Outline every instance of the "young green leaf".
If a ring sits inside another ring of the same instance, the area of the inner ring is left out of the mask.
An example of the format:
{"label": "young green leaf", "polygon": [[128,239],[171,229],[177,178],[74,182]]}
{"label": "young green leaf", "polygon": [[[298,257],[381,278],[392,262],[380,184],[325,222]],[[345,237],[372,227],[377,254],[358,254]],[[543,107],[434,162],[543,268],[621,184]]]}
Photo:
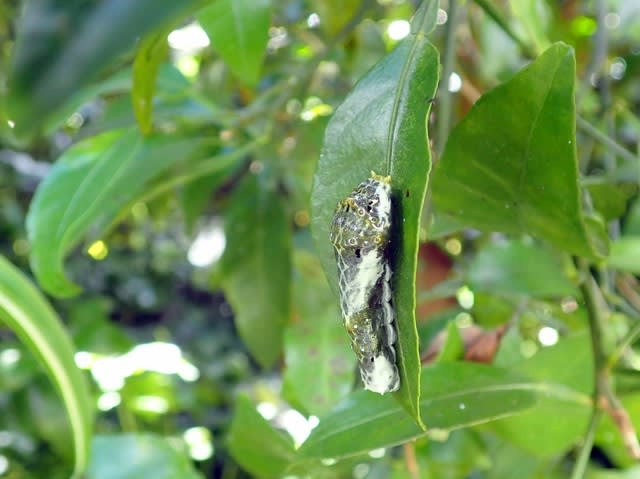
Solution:
{"label": "young green leaf", "polygon": [[213,46],[232,71],[243,83],[253,86],[259,81],[260,71],[268,40],[268,34],[271,18],[271,0],[217,0],[199,13],[198,19],[210,38]]}
{"label": "young green leaf", "polygon": [[575,61],[572,48],[558,42],[509,81],[484,95],[451,133],[441,160],[435,169],[433,179],[433,198],[435,210],[453,217],[472,227],[487,231],[498,231],[515,234],[532,234],[574,254],[596,259],[606,255],[606,244],[598,247],[589,232],[580,204],[575,134]]}
{"label": "young green leaf", "polygon": [[75,462],[74,470],[77,478],[85,469],[88,460],[93,420],[93,409],[88,387],[82,374],[74,362],[74,346],[56,313],[47,301],[27,278],[1,255],[0,257],[0,317],[41,362],[64,403],[72,433]]}
{"label": "young green leaf", "polygon": [[[27,229],[31,246],[31,265],[37,280],[48,293],[58,296],[72,296],[80,289],[64,275],[63,259],[81,240],[91,227],[95,235],[103,232],[111,223],[122,208],[143,194],[149,187],[150,182],[176,164],[202,151],[205,140],[166,134],[151,135],[143,138],[136,130],[110,132],[81,142],[66,151],[58,160],[44,181],[39,185],[27,216]],[[224,167],[237,160],[237,154],[232,154],[206,166],[213,168]],[[197,173],[197,169],[193,166],[190,174]]]}
{"label": "young green leaf", "polygon": [[[457,362],[442,362],[424,367],[421,374],[422,392],[420,403],[422,416],[429,427],[435,429],[451,430],[487,422],[524,411],[536,403],[535,386],[521,376],[496,367],[473,363]],[[364,391],[358,391],[350,396],[333,410],[321,418],[319,424],[298,451],[302,458],[341,458],[366,453],[374,449],[396,445],[426,434],[404,410],[400,405],[388,396],[377,396]]]}
{"label": "young green leaf", "polygon": [[235,323],[240,336],[258,362],[265,367],[271,367],[282,351],[284,329],[290,317],[291,259],[290,231],[284,202],[263,177],[249,173],[235,189],[225,213],[226,248],[221,261],[222,283],[225,294],[235,313]]}
{"label": "young green leaf", "polygon": [[434,2],[425,2],[415,17],[422,22],[413,22],[413,33],[403,40],[394,51],[381,60],[366,76],[361,79],[333,116],[326,130],[324,143],[314,180],[312,198],[312,232],[320,259],[331,286],[337,291],[337,271],[329,236],[329,228],[337,202],[348,195],[352,189],[369,176],[371,171],[384,175],[391,175],[392,192],[396,207],[391,245],[394,270],[392,280],[398,337],[396,345],[401,381],[400,389],[395,395],[419,424],[420,368],[418,338],[415,323],[415,285],[419,224],[430,164],[430,155],[426,130],[426,119],[438,80],[438,52],[425,37],[425,33],[433,26]]}
{"label": "young green leaf", "polygon": [[272,478],[283,477],[285,471],[294,458],[294,450],[292,441],[274,428],[259,414],[254,405],[246,396],[238,396],[236,403],[236,408],[230,430],[228,443],[231,454],[243,468],[259,478]]}
{"label": "young green leaf", "polygon": [[163,29],[143,38],[137,50],[133,65],[133,77],[132,100],[134,112],[141,132],[146,135],[150,133],[152,128],[152,121],[153,99],[156,83],[156,79],[160,65],[165,59],[168,52],[167,31]]}
{"label": "young green leaf", "polygon": [[93,444],[90,464],[88,470],[88,476],[92,479],[110,479],[114,478],[125,479],[155,478],[160,479],[203,479],[202,475],[196,471],[189,457],[170,443],[166,438],[150,434],[116,434],[111,435],[99,435],[95,437]]}

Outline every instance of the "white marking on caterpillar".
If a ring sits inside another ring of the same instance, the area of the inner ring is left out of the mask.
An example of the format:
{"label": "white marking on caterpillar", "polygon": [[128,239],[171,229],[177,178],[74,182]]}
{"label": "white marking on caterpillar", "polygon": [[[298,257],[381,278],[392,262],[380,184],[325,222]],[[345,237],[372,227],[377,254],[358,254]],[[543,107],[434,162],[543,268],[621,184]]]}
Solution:
{"label": "white marking on caterpillar", "polygon": [[395,314],[392,302],[391,278],[392,272],[389,260],[389,245],[391,224],[391,178],[379,176],[372,172],[371,177],[357,186],[348,197],[338,203],[331,226],[330,240],[334,246],[339,275],[341,309],[345,326],[351,339],[352,347],[358,358],[361,375],[365,388],[381,394],[397,390],[399,386],[399,377],[396,361],[395,343],[397,338],[394,322]]}

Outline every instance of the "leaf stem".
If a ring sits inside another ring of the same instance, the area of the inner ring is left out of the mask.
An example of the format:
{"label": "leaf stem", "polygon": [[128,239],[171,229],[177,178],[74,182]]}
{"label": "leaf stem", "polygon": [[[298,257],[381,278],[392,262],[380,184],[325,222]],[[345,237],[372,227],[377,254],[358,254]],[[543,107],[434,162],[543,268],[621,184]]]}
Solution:
{"label": "leaf stem", "polygon": [[581,479],[584,475],[593,444],[594,434],[603,412],[600,406],[604,391],[608,386],[608,373],[602,344],[603,336],[603,320],[599,288],[590,271],[588,263],[579,258],[578,263],[582,279],[581,290],[587,311],[593,356],[594,377],[593,410],[589,425],[571,475],[571,479]]}
{"label": "leaf stem", "polygon": [[450,0],[449,5],[448,20],[446,25],[445,38],[445,52],[442,64],[442,73],[437,95],[438,109],[436,141],[436,149],[439,157],[441,156],[449,131],[451,121],[452,101],[452,95],[449,89],[449,80],[453,72],[453,66],[455,59],[455,42],[457,19],[458,0]]}

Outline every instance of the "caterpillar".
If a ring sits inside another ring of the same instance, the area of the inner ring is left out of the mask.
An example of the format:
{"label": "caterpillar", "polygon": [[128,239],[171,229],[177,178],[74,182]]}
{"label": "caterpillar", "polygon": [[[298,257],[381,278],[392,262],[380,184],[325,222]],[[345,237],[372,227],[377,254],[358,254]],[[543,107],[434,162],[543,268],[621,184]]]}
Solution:
{"label": "caterpillar", "polygon": [[371,171],[371,177],[362,182],[344,199],[338,202],[330,228],[330,240],[334,248],[339,278],[340,307],[345,327],[350,338],[352,348],[357,356],[360,373],[365,389],[382,394],[398,390],[400,382],[396,361],[395,343],[397,336],[394,323],[395,313],[392,300],[391,278],[392,274],[389,252],[392,210],[391,195],[391,177],[378,175]]}

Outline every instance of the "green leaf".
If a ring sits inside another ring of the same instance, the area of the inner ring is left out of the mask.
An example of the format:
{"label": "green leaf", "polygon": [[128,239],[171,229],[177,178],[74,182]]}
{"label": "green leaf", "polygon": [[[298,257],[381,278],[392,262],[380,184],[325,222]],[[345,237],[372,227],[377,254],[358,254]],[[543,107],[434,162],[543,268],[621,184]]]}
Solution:
{"label": "green leaf", "polygon": [[[588,333],[580,333],[560,340],[555,346],[544,348],[538,352],[531,358],[514,364],[512,358],[508,363],[513,370],[539,381],[541,390],[538,404],[518,417],[505,418],[492,424],[491,428],[506,440],[537,457],[548,458],[565,452],[585,433],[591,412],[591,395],[593,387],[593,362]],[[500,354],[496,361],[500,362]]]}
{"label": "green leaf", "polygon": [[136,53],[133,65],[133,79],[132,98],[133,106],[138,125],[142,133],[146,135],[150,133],[152,129],[152,121],[153,99],[156,86],[156,79],[160,65],[166,57],[168,52],[167,31],[163,28],[161,31],[148,35],[142,39]]}
{"label": "green leaf", "polygon": [[446,339],[442,348],[438,354],[436,361],[438,362],[459,360],[463,358],[465,350],[463,341],[455,321],[449,321],[447,324]]}
{"label": "green leaf", "polygon": [[212,194],[229,175],[231,168],[227,168],[210,175],[205,176],[189,183],[182,189],[181,200],[181,205],[184,217],[185,229],[188,234],[192,234],[199,218],[201,217],[207,205],[212,198]]}
{"label": "green leaf", "polygon": [[271,0],[217,0],[198,14],[199,21],[209,37],[213,46],[231,70],[242,82],[253,86],[258,82],[261,68],[268,40],[268,34],[271,18]]}
{"label": "green leaf", "polygon": [[283,391],[287,399],[308,414],[320,415],[332,407],[349,393],[354,382],[354,356],[349,346],[348,338],[341,320],[340,311],[326,282],[316,258],[310,254],[299,251],[295,257],[296,269],[293,284],[294,310],[297,321],[288,328],[285,335],[285,357],[286,369],[283,380]]}
{"label": "green leaf", "polygon": [[290,290],[291,286],[290,231],[284,202],[263,177],[249,173],[234,190],[225,213],[226,248],[221,261],[222,283],[225,294],[235,313],[235,324],[241,337],[256,360],[264,367],[271,367],[282,351],[284,329],[290,317]]}
{"label": "green leaf", "polygon": [[449,215],[472,227],[485,231],[498,231],[514,234],[529,234],[545,240],[564,250],[590,258],[600,258],[606,254],[591,243],[580,206],[575,134],[575,105],[574,101],[575,63],[572,48],[558,42],[509,81],[484,95],[450,134],[442,158],[434,172],[433,183],[434,207],[438,213]]}
{"label": "green leaf", "polygon": [[[423,392],[420,402],[422,416],[431,429],[451,430],[482,423],[518,413],[534,405],[536,398],[533,384],[527,381],[521,376],[496,367],[472,363],[458,362],[441,362],[423,368],[421,378]],[[370,450],[399,444],[426,434],[400,406],[388,396],[377,396],[364,391],[358,391],[350,396],[331,412],[320,418],[319,424],[298,451],[301,456],[307,458],[340,458],[366,453]]]}
{"label": "green leaf", "polygon": [[55,311],[29,280],[1,255],[0,257],[0,317],[42,363],[49,378],[55,386],[64,404],[72,432],[75,463],[74,469],[76,477],[86,469],[88,459],[93,421],[93,408],[85,378],[75,364],[74,359],[75,348]]}
{"label": "green leaf", "polygon": [[150,434],[97,435],[93,442],[91,460],[88,471],[88,478],[93,479],[138,479],[143,478],[166,479],[203,479],[202,475],[194,469],[192,462],[185,452],[178,450],[163,437]]}
{"label": "green leaf", "polygon": [[294,456],[293,444],[290,439],[274,429],[257,411],[252,402],[245,396],[240,395],[237,399],[235,413],[231,425],[228,442],[230,453],[243,468],[257,477],[262,478],[276,478],[283,477],[285,470],[293,460]]}
{"label": "green leaf", "polygon": [[76,294],[81,290],[64,275],[63,259],[80,241],[92,226],[97,233],[101,233],[113,220],[121,209],[142,194],[148,186],[148,182],[179,161],[184,160],[202,147],[202,140],[166,134],[152,135],[143,139],[136,130],[110,132],[84,141],[67,150],[58,160],[46,178],[38,187],[27,216],[27,229],[32,248],[31,257],[31,266],[39,283],[50,294],[62,297]]}
{"label": "green leaf", "polygon": [[640,273],[640,236],[625,236],[627,237],[622,237],[612,242],[610,254],[607,260],[608,267],[618,270],[633,273]]}
{"label": "green leaf", "polygon": [[[337,272],[333,252],[329,240],[329,228],[336,204],[361,182],[369,177],[371,171],[392,177],[392,192],[396,206],[391,244],[393,268],[392,284],[396,309],[398,336],[396,347],[402,386],[395,396],[419,423],[420,369],[418,337],[415,324],[415,282],[417,263],[419,224],[430,164],[430,156],[425,122],[438,81],[438,53],[420,30],[431,27],[432,17],[417,15],[424,21],[421,25],[413,24],[414,33],[403,40],[394,51],[381,60],[366,76],[361,79],[333,116],[326,130],[324,143],[313,184],[311,225],[317,252],[332,289],[337,292]],[[429,9],[430,3],[422,6]]]}
{"label": "green leaf", "polygon": [[176,20],[196,4],[198,0],[177,1],[171,0],[116,0],[105,2],[69,2],[61,0],[25,1],[21,17],[17,26],[17,35],[9,78],[9,93],[8,104],[17,135],[26,136],[36,135],[50,114],[65,103],[70,96],[85,85],[117,57],[133,47],[136,38],[171,20]]}
{"label": "green leaf", "polygon": [[542,297],[555,297],[577,295],[577,288],[567,277],[561,267],[551,253],[538,245],[513,240],[497,243],[491,243],[481,250],[474,258],[470,264],[467,273],[467,280],[471,290],[495,294],[524,295]]}
{"label": "green leaf", "polygon": [[638,189],[637,185],[629,183],[615,184],[617,183],[595,183],[586,185],[595,209],[608,221],[619,218],[624,215],[629,199],[635,195]]}

